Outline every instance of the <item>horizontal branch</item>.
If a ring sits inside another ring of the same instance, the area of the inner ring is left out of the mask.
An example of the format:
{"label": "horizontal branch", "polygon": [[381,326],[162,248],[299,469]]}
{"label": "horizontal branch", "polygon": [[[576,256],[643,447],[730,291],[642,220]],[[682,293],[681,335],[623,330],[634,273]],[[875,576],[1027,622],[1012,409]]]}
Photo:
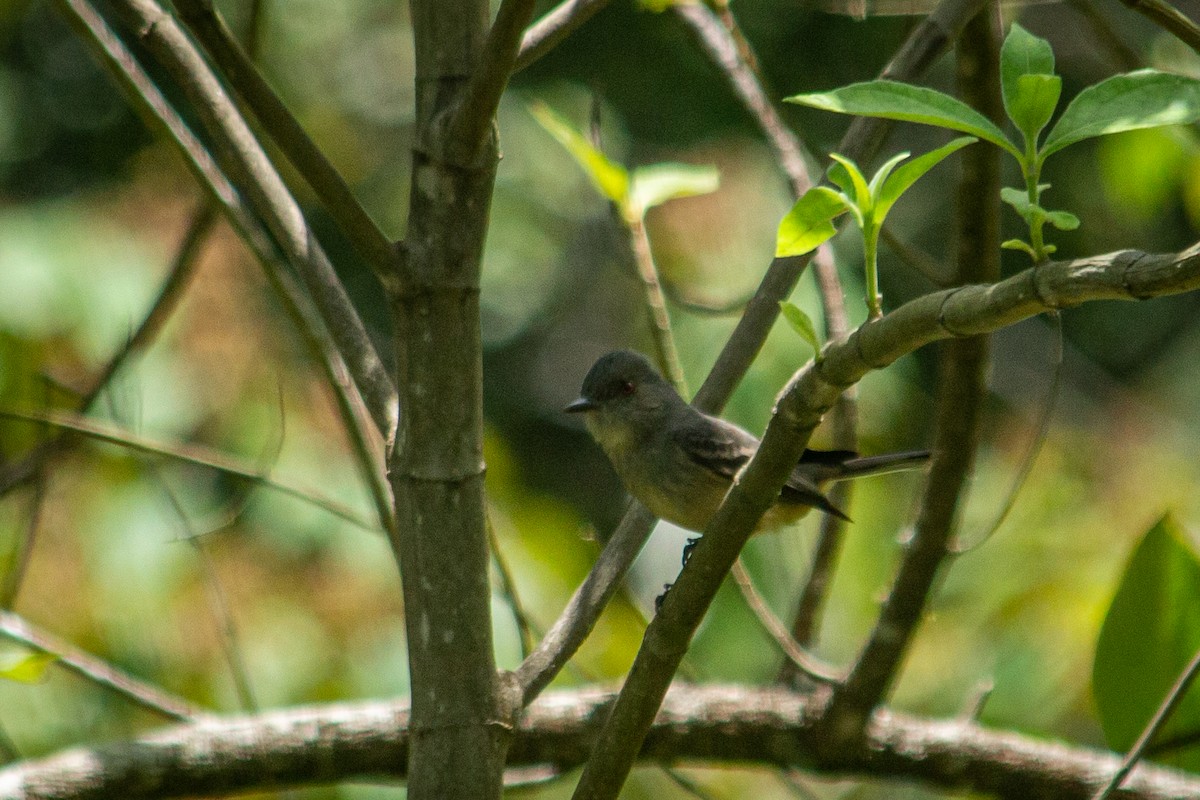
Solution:
{"label": "horizontal branch", "polygon": [[[396,700],[293,708],[251,716],[229,717],[173,727],[135,740],[73,750],[0,769],[0,800],[79,800],[85,797],[155,798],[224,795],[291,786],[405,778],[409,718],[407,705]],[[873,778],[917,780],[936,786],[992,794],[1027,797],[1084,798],[1121,764],[1117,755],[987,728],[959,720],[932,720],[882,711],[873,718],[866,741],[832,768],[838,774]],[[821,719],[807,696],[782,689],[732,686],[676,686],[669,694],[641,753],[644,759],[736,764],[787,765],[816,770],[813,736]],[[595,732],[594,722],[613,699],[606,691],[551,692],[529,708],[509,750],[509,767],[550,766],[560,771],[578,766],[587,757]],[[1200,777],[1141,764],[1116,796],[1130,800],[1200,796]]]}

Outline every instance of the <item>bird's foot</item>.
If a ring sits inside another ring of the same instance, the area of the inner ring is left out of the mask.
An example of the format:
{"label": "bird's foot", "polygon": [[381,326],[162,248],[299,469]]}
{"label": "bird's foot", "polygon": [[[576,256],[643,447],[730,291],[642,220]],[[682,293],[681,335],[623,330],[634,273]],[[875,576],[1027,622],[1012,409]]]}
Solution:
{"label": "bird's foot", "polygon": [[663,584],[663,591],[655,600],[655,610],[656,614],[660,611],[665,600],[668,592],[674,584],[668,583]]}
{"label": "bird's foot", "polygon": [[699,537],[689,537],[682,551],[682,565],[686,566],[690,558],[692,553],[699,541]]}

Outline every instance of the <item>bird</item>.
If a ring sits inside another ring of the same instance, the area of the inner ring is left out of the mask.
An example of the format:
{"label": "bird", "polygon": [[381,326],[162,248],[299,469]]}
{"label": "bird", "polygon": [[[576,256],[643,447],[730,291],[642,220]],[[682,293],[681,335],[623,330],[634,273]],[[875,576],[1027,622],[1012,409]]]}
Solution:
{"label": "bird", "polygon": [[[607,456],[627,490],[657,517],[701,534],[718,509],[737,474],[756,452],[760,439],[736,425],[695,409],[656,371],[642,354],[620,349],[600,357],[587,372],[580,395],[563,410],[582,415],[587,430]],[[794,522],[813,508],[847,521],[849,517],[823,494],[822,486],[830,482],[912,468],[925,463],[931,455],[926,449],[862,457],[850,450],[806,450],[791,473],[778,498],[756,527],[755,533],[772,530]],[[685,563],[694,539],[685,551]]]}

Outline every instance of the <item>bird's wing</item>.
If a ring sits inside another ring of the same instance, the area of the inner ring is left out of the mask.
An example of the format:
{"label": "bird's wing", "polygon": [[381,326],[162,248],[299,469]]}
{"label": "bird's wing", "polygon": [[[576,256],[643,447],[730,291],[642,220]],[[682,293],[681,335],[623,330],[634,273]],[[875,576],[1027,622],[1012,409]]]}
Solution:
{"label": "bird's wing", "polygon": [[759,442],[755,437],[738,427],[721,419],[698,413],[671,433],[672,439],[693,462],[722,477],[732,479],[753,454]]}

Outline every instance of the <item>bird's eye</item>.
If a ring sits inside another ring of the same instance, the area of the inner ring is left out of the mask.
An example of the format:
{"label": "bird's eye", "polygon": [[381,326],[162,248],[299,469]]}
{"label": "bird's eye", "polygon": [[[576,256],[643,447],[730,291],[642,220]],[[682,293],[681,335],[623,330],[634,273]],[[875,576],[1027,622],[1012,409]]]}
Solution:
{"label": "bird's eye", "polygon": [[630,381],[624,381],[620,387],[620,391],[623,396],[631,396],[635,391],[635,384]]}

